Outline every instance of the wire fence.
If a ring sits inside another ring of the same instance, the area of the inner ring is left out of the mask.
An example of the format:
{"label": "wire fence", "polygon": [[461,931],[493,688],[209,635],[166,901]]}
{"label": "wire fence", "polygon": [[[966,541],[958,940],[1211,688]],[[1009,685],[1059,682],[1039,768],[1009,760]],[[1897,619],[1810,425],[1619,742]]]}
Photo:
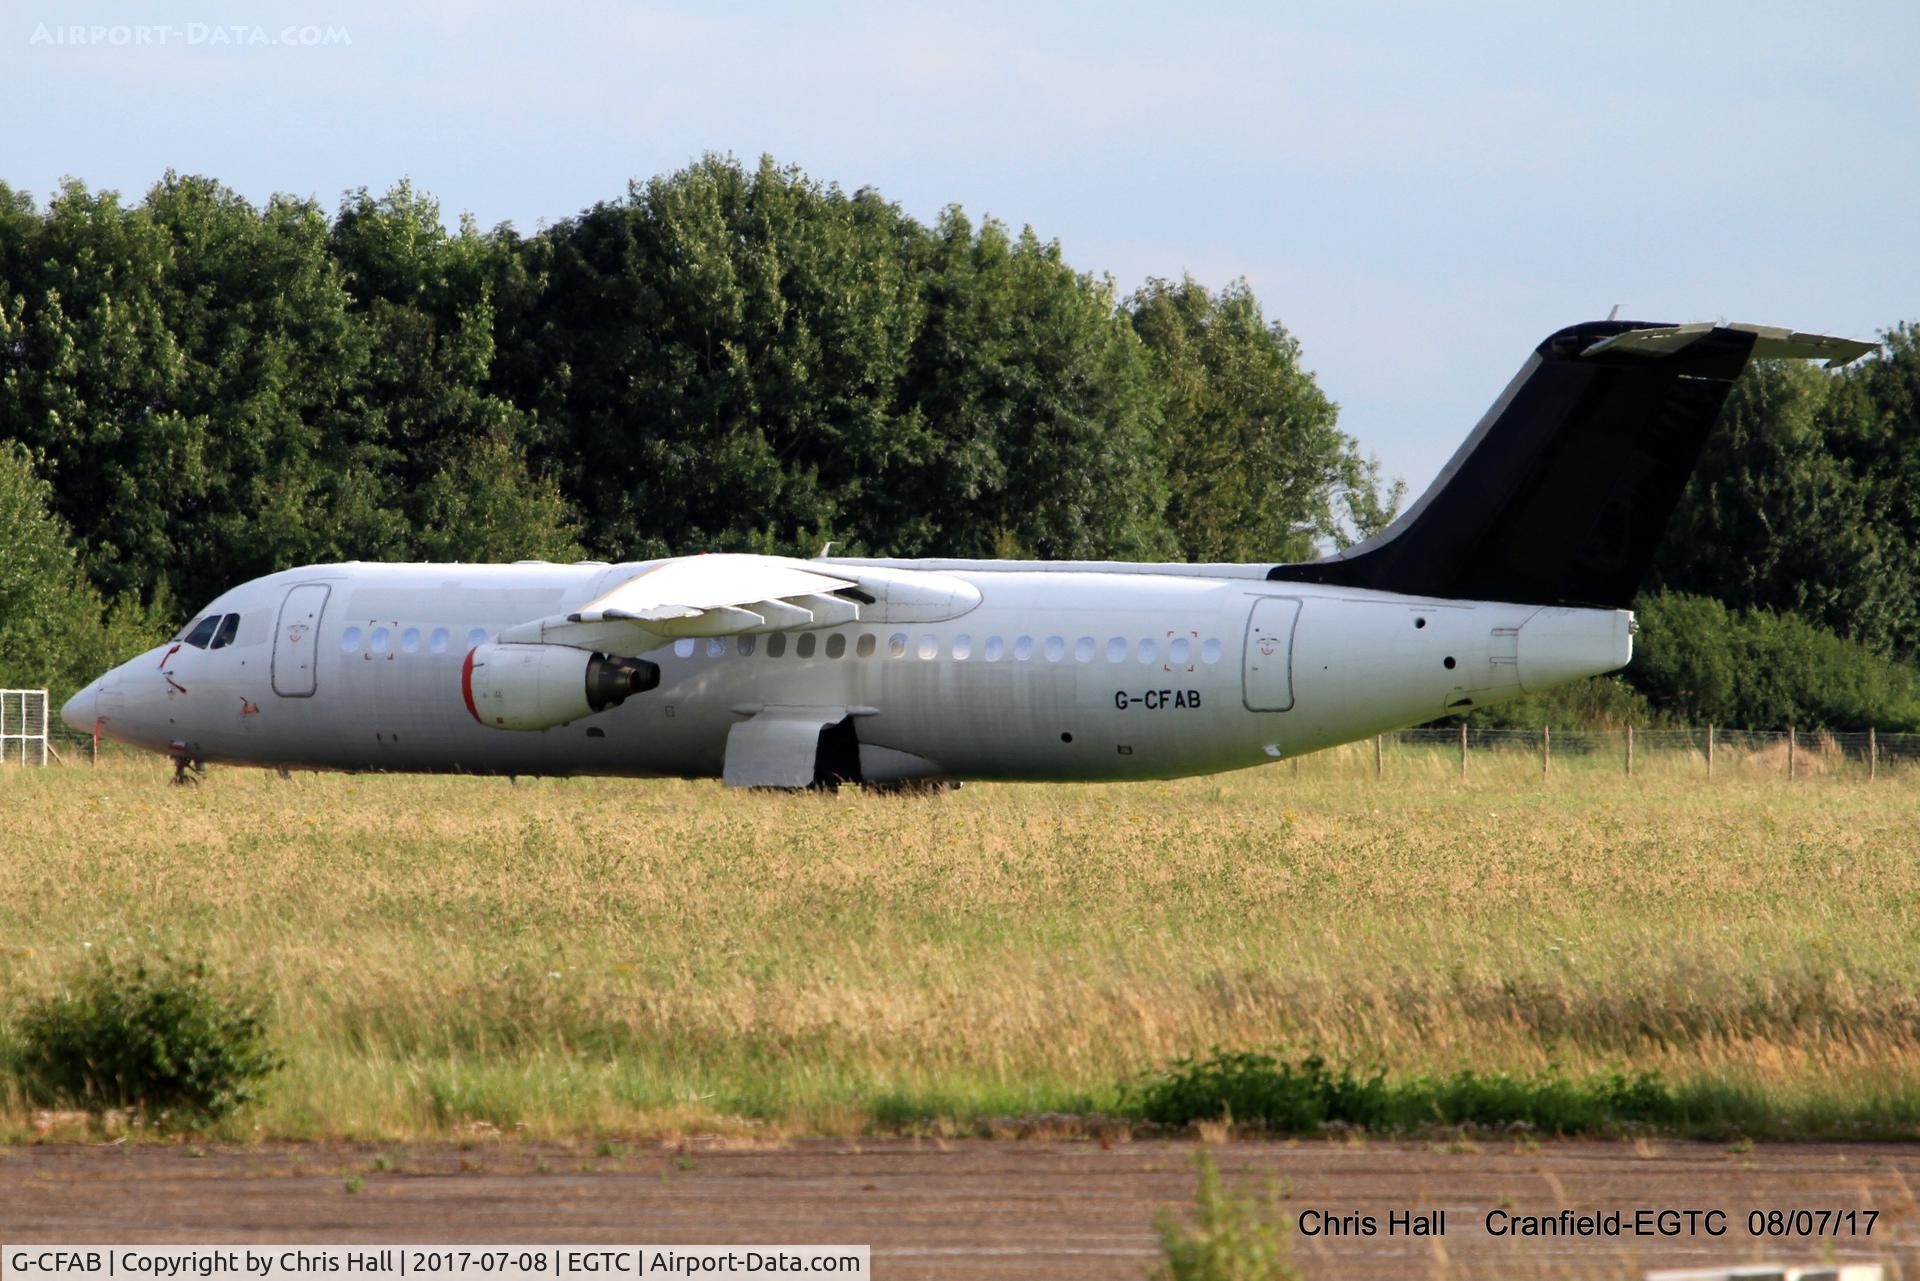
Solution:
{"label": "wire fence", "polygon": [[1390,760],[1412,755],[1450,758],[1465,772],[1478,760],[1515,764],[1524,759],[1549,776],[1557,768],[1571,770],[1616,769],[1631,776],[1637,769],[1692,770],[1707,778],[1722,772],[1779,774],[1789,777],[1860,773],[1868,776],[1920,766],[1920,733],[1902,733],[1731,729],[1715,726],[1632,728],[1602,731],[1586,730],[1487,728],[1468,726],[1412,728],[1380,736],[1373,745],[1375,771],[1384,773]]}
{"label": "wire fence", "polygon": [[[1774,775],[1790,778],[1838,775],[1867,777],[1912,771],[1920,777],[1920,733],[1902,733],[1732,729],[1706,726],[1587,730],[1492,728],[1466,726],[1409,728],[1297,758],[1387,776],[1397,767],[1450,768],[1471,774],[1476,768],[1496,767],[1505,772],[1528,768],[1549,776],[1557,771],[1586,774],[1594,771],[1692,773],[1700,777]],[[149,756],[148,752],[55,725],[47,726],[49,766],[83,766],[110,759]],[[17,752],[0,763],[20,765]]]}

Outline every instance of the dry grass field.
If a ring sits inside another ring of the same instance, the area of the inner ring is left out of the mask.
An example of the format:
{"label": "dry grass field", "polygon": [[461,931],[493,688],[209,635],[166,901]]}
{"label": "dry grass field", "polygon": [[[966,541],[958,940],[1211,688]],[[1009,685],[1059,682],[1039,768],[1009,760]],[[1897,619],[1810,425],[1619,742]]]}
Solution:
{"label": "dry grass field", "polygon": [[[1728,766],[1709,784],[1687,758],[1648,760],[1634,778],[1574,760],[1543,781],[1528,758],[1478,760],[1463,782],[1446,752],[1396,754],[1376,782],[1370,745],[1264,770],[1175,783],[1114,786],[974,786],[939,797],[741,794],[708,783],[297,775],[218,769],[197,789],[168,788],[164,761],[113,757],[98,768],[0,769],[0,1044],[15,1033],[21,1009],[95,956],[203,956],[216,973],[272,995],[274,1042],[287,1061],[261,1103],[223,1124],[238,1137],[424,1138],[496,1127],[537,1137],[976,1129],[984,1118],[1115,1108],[1124,1084],[1178,1056],[1218,1046],[1313,1051],[1394,1072],[1644,1070],[1753,1092],[1787,1133],[1920,1133],[1920,775],[1832,770],[1788,782],[1763,760]],[[0,1135],[32,1136],[47,1120],[0,1080]]]}

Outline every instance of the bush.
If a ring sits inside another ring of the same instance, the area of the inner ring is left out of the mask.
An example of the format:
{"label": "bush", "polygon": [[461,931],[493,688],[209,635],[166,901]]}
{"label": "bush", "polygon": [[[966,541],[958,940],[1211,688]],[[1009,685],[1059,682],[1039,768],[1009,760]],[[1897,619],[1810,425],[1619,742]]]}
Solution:
{"label": "bush", "polygon": [[203,962],[124,966],[98,960],[66,989],[31,1004],[20,1023],[18,1070],[28,1093],[45,1101],[98,1111],[128,1108],[156,1120],[177,1119],[192,1124],[220,1119],[257,1097],[257,1084],[280,1065],[266,1043],[266,1013],[263,1001],[213,984]]}
{"label": "bush", "polygon": [[1688,722],[1764,728],[1912,730],[1920,727],[1920,671],[1792,615],[1759,609],[1735,611],[1710,598],[1663,592],[1641,598],[1636,607],[1642,629],[1626,679],[1658,707]]}
{"label": "bush", "polygon": [[1612,1133],[1632,1125],[1722,1125],[1745,1114],[1741,1099],[1677,1097],[1656,1074],[1609,1074],[1574,1080],[1553,1072],[1530,1077],[1462,1071],[1445,1077],[1414,1076],[1390,1082],[1383,1071],[1362,1078],[1347,1067],[1332,1068],[1316,1054],[1291,1063],[1268,1053],[1216,1051],[1206,1059],[1183,1058],[1130,1093],[1141,1118],[1171,1126],[1225,1119],[1285,1133],[1310,1133],[1334,1122],[1388,1133],[1434,1126],[1499,1127],[1518,1123],[1550,1133]]}
{"label": "bush", "polygon": [[1274,1213],[1270,1198],[1265,1202],[1226,1194],[1213,1161],[1204,1152],[1195,1159],[1200,1183],[1196,1197],[1197,1222],[1189,1228],[1164,1211],[1156,1223],[1164,1262],[1156,1276],[1162,1281],[1297,1281],[1300,1273],[1291,1265],[1288,1238],[1291,1223]]}
{"label": "bush", "polygon": [[1614,731],[1631,724],[1644,728],[1661,722],[1665,714],[1617,673],[1594,677],[1530,694],[1522,694],[1434,721],[1430,725],[1452,728],[1463,719],[1476,728],[1539,730],[1540,726],[1588,731]]}
{"label": "bush", "polygon": [[1181,1058],[1140,1091],[1140,1114],[1147,1120],[1176,1126],[1198,1120],[1227,1120],[1257,1123],[1285,1132],[1307,1132],[1335,1120],[1372,1126],[1381,1120],[1386,1094],[1383,1074],[1359,1080],[1346,1067],[1333,1072],[1317,1054],[1304,1058],[1296,1065],[1259,1052],[1222,1052],[1216,1049],[1208,1059]]}

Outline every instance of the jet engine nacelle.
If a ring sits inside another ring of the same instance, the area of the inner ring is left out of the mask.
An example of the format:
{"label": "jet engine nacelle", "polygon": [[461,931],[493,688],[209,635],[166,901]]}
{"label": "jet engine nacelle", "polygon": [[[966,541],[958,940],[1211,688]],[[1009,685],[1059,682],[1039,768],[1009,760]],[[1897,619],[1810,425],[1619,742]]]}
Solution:
{"label": "jet engine nacelle", "polygon": [[655,688],[661,679],[658,665],[645,660],[609,655],[561,645],[494,643],[480,645],[469,653],[462,668],[462,691],[468,709],[479,723],[495,729],[535,731],[561,725],[617,705],[630,696]]}

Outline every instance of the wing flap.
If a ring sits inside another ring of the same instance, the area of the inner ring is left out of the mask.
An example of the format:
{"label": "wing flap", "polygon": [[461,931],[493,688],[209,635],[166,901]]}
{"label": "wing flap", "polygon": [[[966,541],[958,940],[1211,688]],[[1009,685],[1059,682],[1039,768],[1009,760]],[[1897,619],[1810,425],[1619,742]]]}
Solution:
{"label": "wing flap", "polygon": [[857,586],[856,578],[819,572],[798,561],[749,555],[721,554],[677,558],[651,566],[581,608],[581,617],[614,612],[652,622],[685,614],[662,615],[659,610],[700,611],[748,605],[765,600],[778,601],[801,595],[834,592]]}
{"label": "wing flap", "polygon": [[764,556],[721,554],[679,558],[652,565],[575,611],[506,629],[500,639],[514,643],[548,643],[640,653],[681,638],[712,637],[829,626],[859,620],[860,605],[836,593],[860,591],[858,577],[818,571],[803,562]]}

